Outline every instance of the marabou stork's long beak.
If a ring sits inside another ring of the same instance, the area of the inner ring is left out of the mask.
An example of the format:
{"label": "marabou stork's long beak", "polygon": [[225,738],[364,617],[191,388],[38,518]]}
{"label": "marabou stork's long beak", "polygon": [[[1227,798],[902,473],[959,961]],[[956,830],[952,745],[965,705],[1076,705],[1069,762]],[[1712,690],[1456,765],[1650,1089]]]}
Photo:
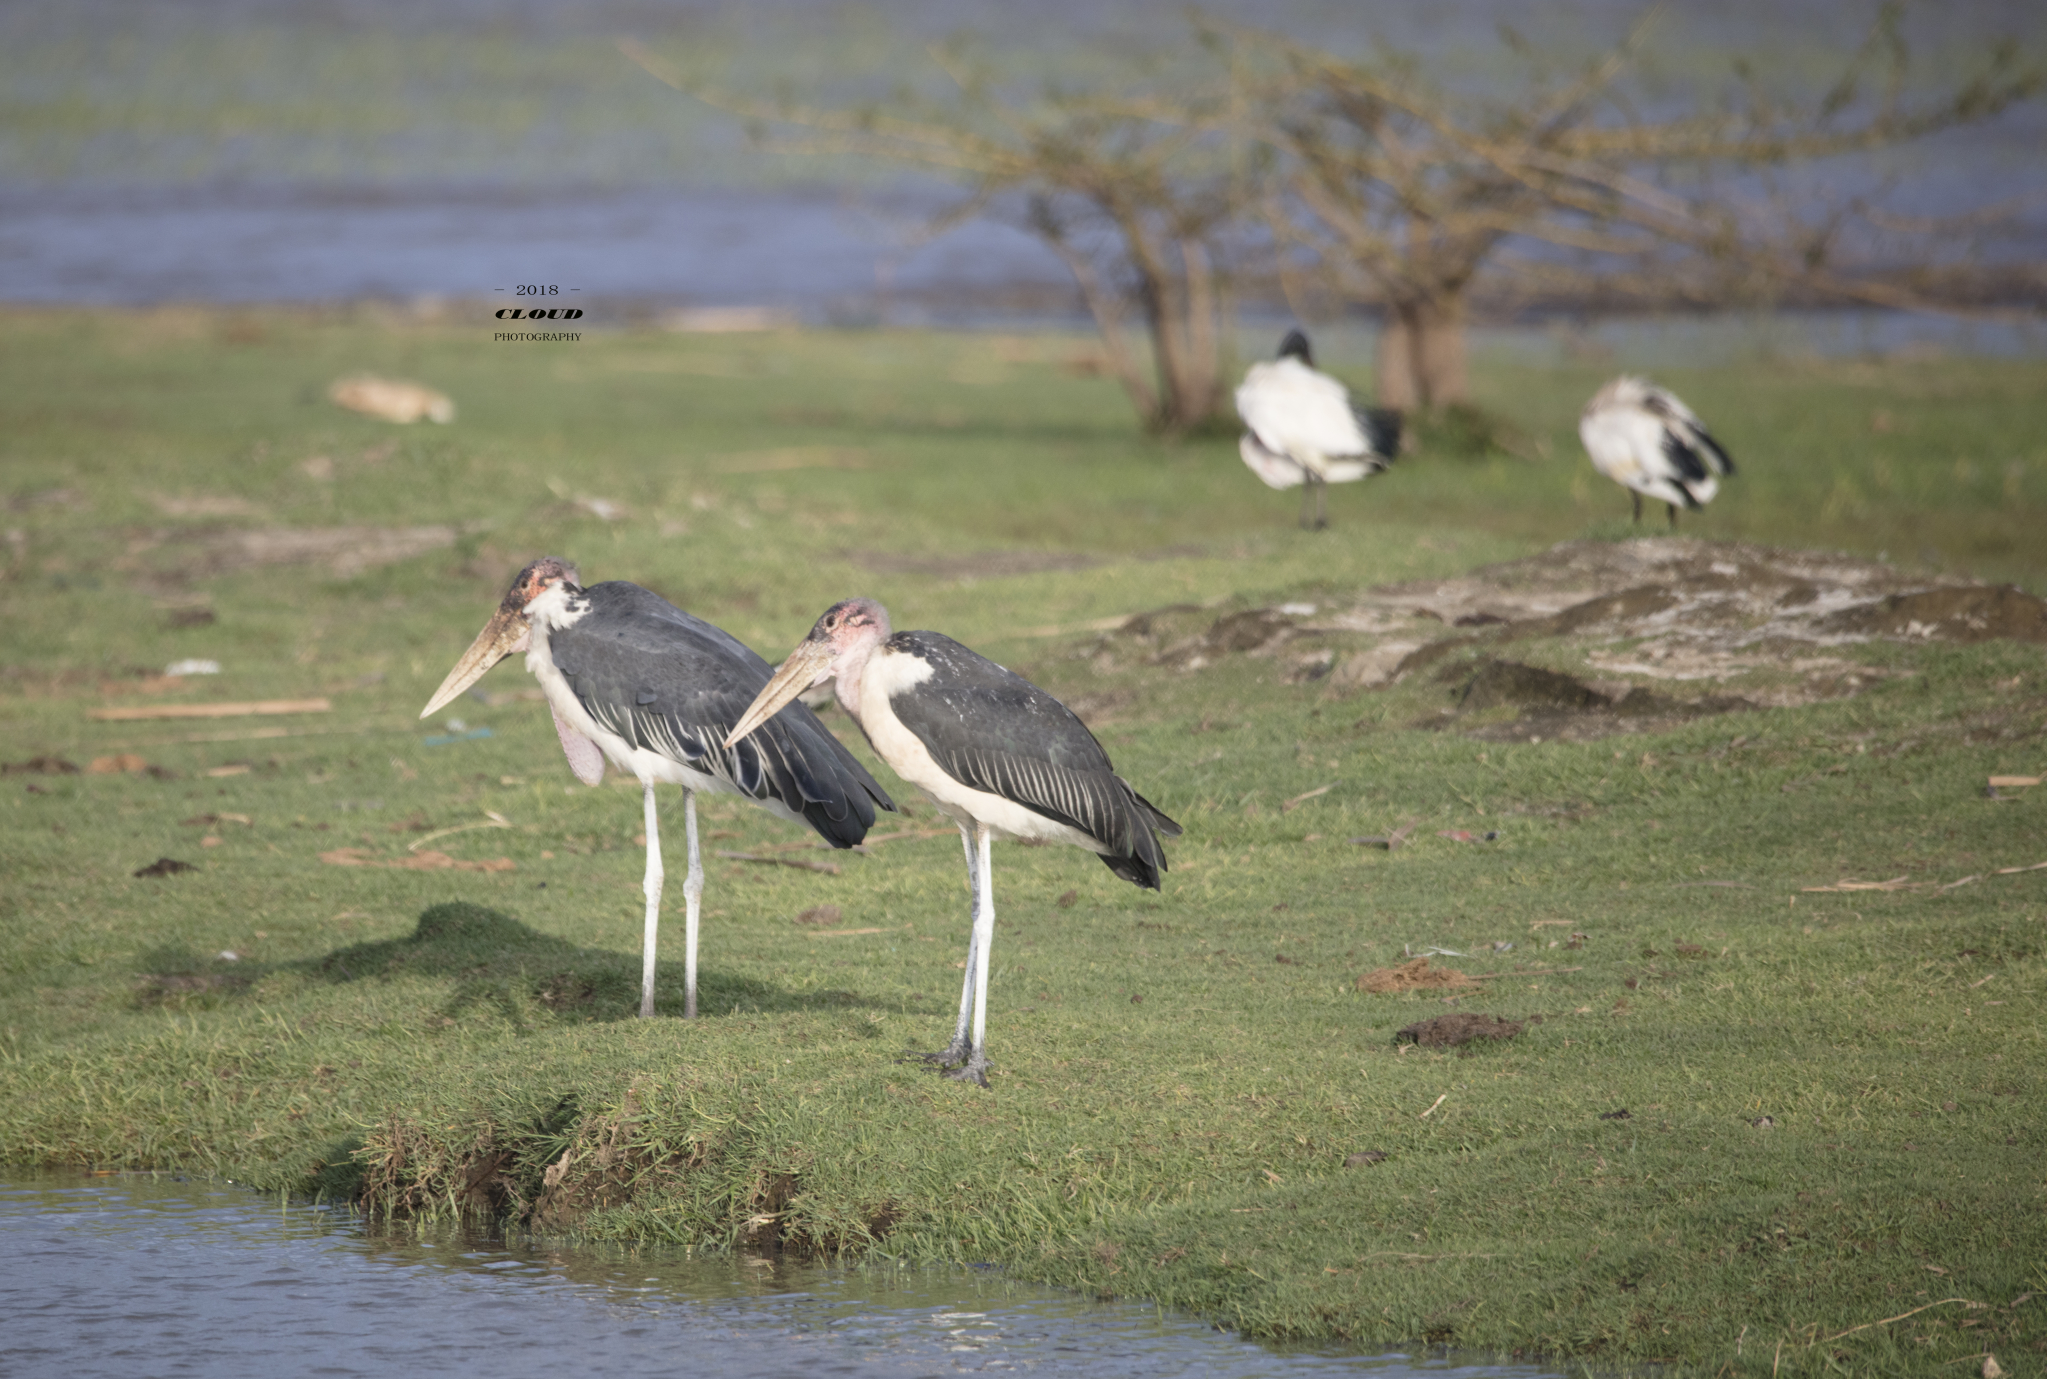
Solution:
{"label": "marabou stork's long beak", "polygon": [[828,642],[805,640],[788,656],[746,711],[724,741],[723,747],[728,750],[828,673],[834,653]]}
{"label": "marabou stork's long beak", "polygon": [[523,649],[527,644],[530,628],[521,610],[501,606],[453,668],[419,716],[425,719],[459,696],[499,662]]}

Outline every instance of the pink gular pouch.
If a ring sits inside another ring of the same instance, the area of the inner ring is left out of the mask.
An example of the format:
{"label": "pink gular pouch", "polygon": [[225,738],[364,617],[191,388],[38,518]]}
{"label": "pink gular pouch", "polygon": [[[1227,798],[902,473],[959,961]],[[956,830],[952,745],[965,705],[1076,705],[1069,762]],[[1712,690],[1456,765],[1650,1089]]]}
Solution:
{"label": "pink gular pouch", "polygon": [[600,749],[593,741],[565,723],[559,713],[550,704],[550,710],[559,739],[571,769],[578,780],[587,786],[598,786],[604,778],[605,760]]}

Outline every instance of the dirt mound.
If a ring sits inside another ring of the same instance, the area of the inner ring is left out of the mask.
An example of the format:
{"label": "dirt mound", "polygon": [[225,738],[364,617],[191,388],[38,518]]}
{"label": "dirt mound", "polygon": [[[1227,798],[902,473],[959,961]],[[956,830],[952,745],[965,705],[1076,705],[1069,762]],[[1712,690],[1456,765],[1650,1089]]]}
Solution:
{"label": "dirt mound", "polygon": [[131,537],[127,551],[112,564],[114,569],[137,576],[146,584],[171,588],[192,580],[256,568],[293,565],[321,565],[337,577],[350,578],[373,569],[453,546],[462,532],[452,525],[426,525],[404,528],[357,526],[321,528],[268,527],[243,530],[202,527],[157,529]]}
{"label": "dirt mound", "polygon": [[2047,644],[2047,603],[2012,586],[1978,586],[1940,588],[1888,596],[1880,601],[1844,609],[1822,620],[1828,630],[1842,634],[1973,643],[2000,637]]}
{"label": "dirt mound", "polygon": [[1377,994],[1396,993],[1419,989],[1451,989],[1477,985],[1474,979],[1455,969],[1431,968],[1428,957],[1421,957],[1410,962],[1361,974],[1355,981],[1355,988],[1360,991]]}
{"label": "dirt mound", "polygon": [[1395,1042],[1409,1041],[1421,1047],[1451,1047],[1482,1039],[1505,1041],[1521,1033],[1526,1022],[1505,1020],[1487,1014],[1458,1012],[1422,1021],[1399,1030],[1395,1036]]}
{"label": "dirt mound", "polygon": [[1614,701],[1572,676],[1510,661],[1489,659],[1482,662],[1478,673],[1465,682],[1457,697],[1461,708],[1467,711],[1479,711],[1509,704],[1521,707],[1584,711],[1609,709]]}
{"label": "dirt mound", "polygon": [[2047,644],[2047,602],[2014,588],[1901,571],[1887,564],[1842,555],[1662,536],[1621,542],[1570,542],[1525,560],[1488,566],[1454,578],[1377,587],[1342,602],[1215,611],[1182,604],[1133,617],[1105,636],[1092,655],[1137,654],[1150,663],[1192,673],[1234,654],[1280,660],[1288,682],[1320,680],[1334,696],[1409,682],[1426,670],[1447,688],[1450,704],[1428,723],[1495,739],[1587,738],[1666,727],[1702,715],[1765,709],[1846,697],[1903,671],[1864,662],[1851,648],[1875,640],[1970,643],[2001,637]]}
{"label": "dirt mound", "polygon": [[79,774],[82,770],[77,764],[65,758],[52,755],[38,755],[21,762],[0,763],[0,775],[13,774]]}
{"label": "dirt mound", "polygon": [[1491,740],[1594,740],[1617,732],[1665,727],[1706,715],[1755,709],[1759,706],[1738,696],[1710,695],[1686,699],[1662,695],[1643,687],[1608,681],[1599,686],[1563,673],[1511,661],[1488,658],[1478,661],[1476,670],[1462,662],[1445,667],[1438,678],[1454,685],[1455,719],[1508,707],[1518,711],[1511,720],[1466,727],[1468,735]]}

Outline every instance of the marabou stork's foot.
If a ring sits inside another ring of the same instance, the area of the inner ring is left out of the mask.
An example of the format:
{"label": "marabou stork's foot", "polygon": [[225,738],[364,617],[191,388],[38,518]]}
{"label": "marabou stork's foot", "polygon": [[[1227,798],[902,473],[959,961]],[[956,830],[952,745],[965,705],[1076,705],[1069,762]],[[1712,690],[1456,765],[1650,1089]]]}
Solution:
{"label": "marabou stork's foot", "polygon": [[930,1052],[907,1050],[904,1061],[918,1060],[935,1064],[948,1069],[968,1062],[971,1051],[969,1043],[963,1038],[957,1038],[942,1049]]}
{"label": "marabou stork's foot", "polygon": [[943,1074],[947,1079],[973,1083],[983,1088],[988,1086],[986,1072],[990,1065],[983,1051],[976,1049],[964,1064]]}

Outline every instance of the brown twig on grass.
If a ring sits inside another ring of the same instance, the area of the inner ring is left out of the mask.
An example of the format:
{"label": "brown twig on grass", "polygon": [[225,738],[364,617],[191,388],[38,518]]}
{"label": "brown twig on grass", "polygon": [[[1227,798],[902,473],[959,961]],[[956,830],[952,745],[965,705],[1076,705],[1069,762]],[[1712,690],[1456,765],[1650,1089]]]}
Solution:
{"label": "brown twig on grass", "polygon": [[1885,881],[1870,882],[1843,880],[1832,885],[1800,888],[1805,892],[1851,892],[1874,891],[1890,892],[1909,888],[1919,883],[1912,883],[1905,874]]}
{"label": "brown twig on grass", "polygon": [[1419,821],[1411,820],[1384,836],[1358,837],[1347,840],[1354,844],[1382,847],[1389,851],[1393,850],[1403,845],[1418,826]]}
{"label": "brown twig on grass", "polygon": [[1956,1303],[1962,1303],[1972,1307],[1985,1306],[1961,1297],[1952,1297],[1923,1305],[1892,1317],[1856,1326],[1824,1338],[1825,1341],[1830,1342],[1866,1329],[1890,1324],[1934,1307]]}
{"label": "brown twig on grass", "polygon": [[905,829],[883,834],[870,834],[864,839],[863,846],[869,847],[884,843],[908,839],[920,839],[951,835],[957,832],[954,827],[924,829],[916,828]]}
{"label": "brown twig on grass", "polygon": [[326,697],[314,699],[225,702],[118,707],[88,710],[88,718],[104,721],[128,721],[154,719],[206,718],[331,712],[332,704]]}
{"label": "brown twig on grass", "polygon": [[428,833],[409,846],[408,851],[416,853],[430,841],[462,832],[484,829],[513,828],[510,821],[495,811],[486,810],[485,813],[489,816],[486,822],[447,828]]}

